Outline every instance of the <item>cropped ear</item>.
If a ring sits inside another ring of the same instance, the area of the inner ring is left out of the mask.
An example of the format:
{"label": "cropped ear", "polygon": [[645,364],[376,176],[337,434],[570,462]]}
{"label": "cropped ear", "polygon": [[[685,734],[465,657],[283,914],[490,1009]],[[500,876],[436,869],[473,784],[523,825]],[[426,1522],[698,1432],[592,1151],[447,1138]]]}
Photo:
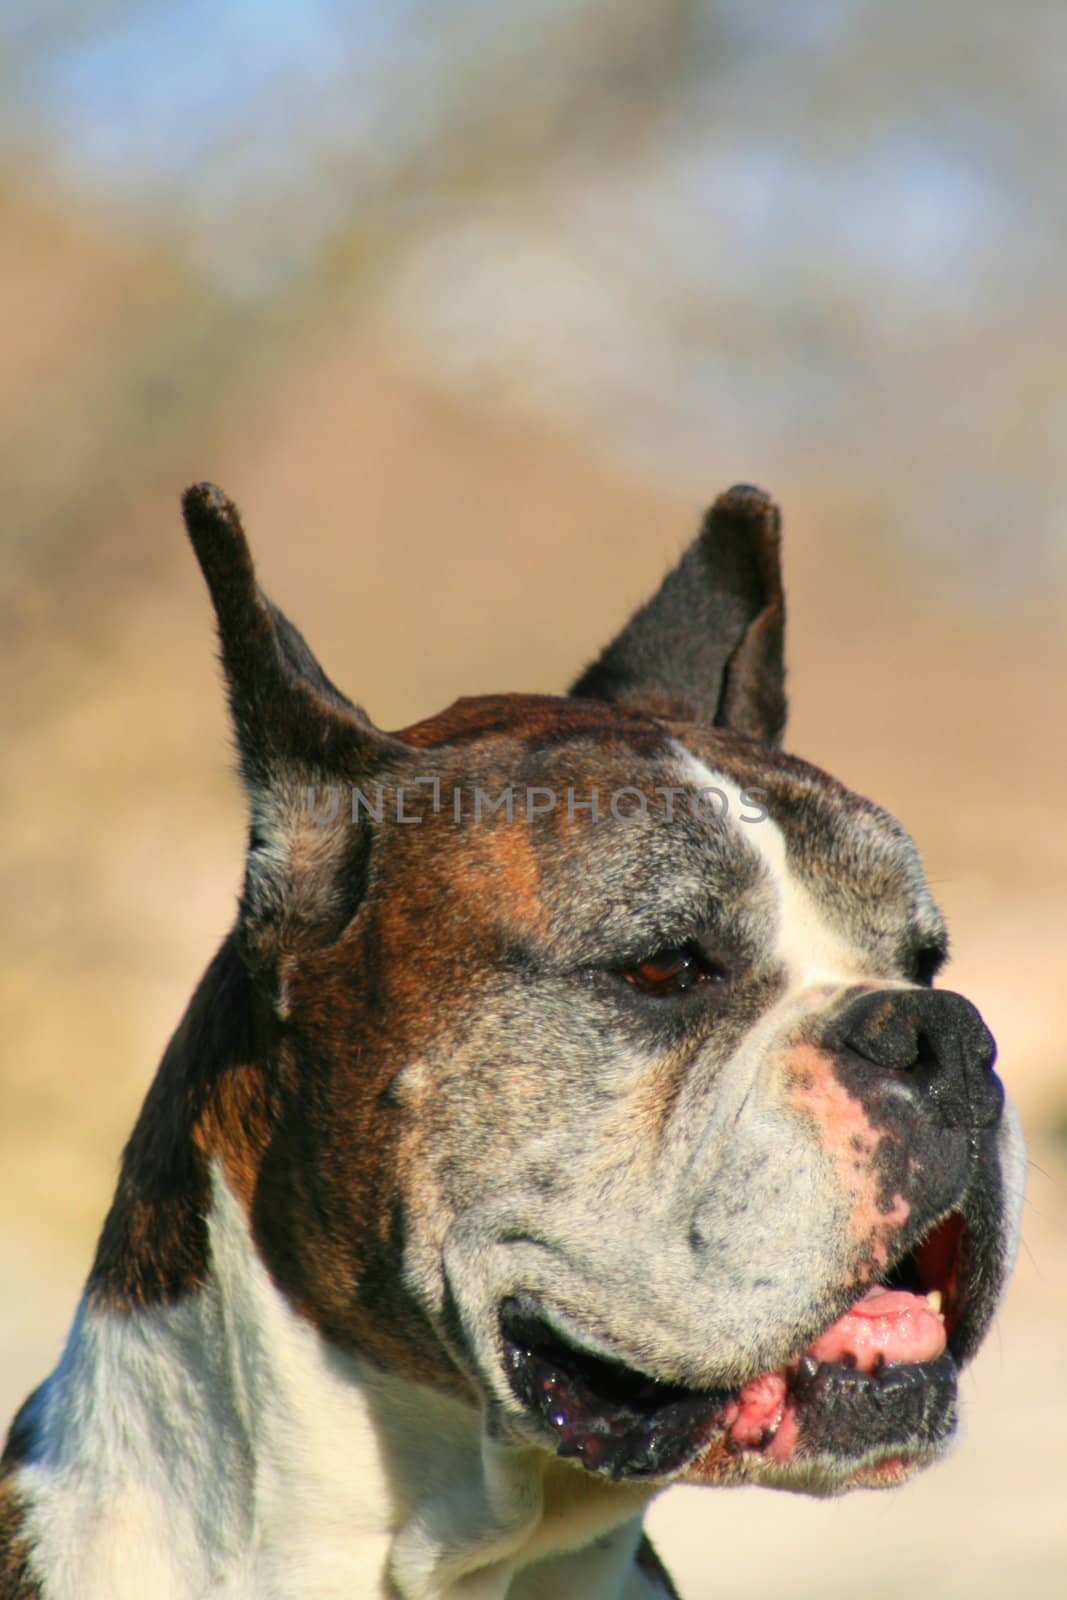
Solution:
{"label": "cropped ear", "polygon": [[700,534],[656,592],[569,691],[575,696],[618,703],[656,714],[720,727],[777,745],[786,721],[783,654],[784,606],[779,563],[780,513],[771,499],[759,489],[739,484],[718,497],[706,516]]}
{"label": "cropped ear", "polygon": [[322,799],[322,790],[360,782],[382,759],[390,742],[328,679],[300,633],[261,591],[236,506],[217,488],[207,483],[191,486],[182,498],[185,523],[214,605],[241,770],[251,809],[250,837],[239,923],[242,951],[254,966],[269,964],[303,938],[322,942],[337,934],[358,908],[366,876],[367,839],[351,823],[351,805],[336,804],[332,817]]}

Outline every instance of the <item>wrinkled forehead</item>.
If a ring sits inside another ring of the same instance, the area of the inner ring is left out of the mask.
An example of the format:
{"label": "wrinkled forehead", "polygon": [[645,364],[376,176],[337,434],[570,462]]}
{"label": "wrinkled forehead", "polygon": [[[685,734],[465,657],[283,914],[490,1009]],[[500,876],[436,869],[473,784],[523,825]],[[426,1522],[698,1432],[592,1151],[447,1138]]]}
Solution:
{"label": "wrinkled forehead", "polygon": [[[578,958],[610,957],[629,944],[686,937],[703,929],[726,930],[735,946],[764,946],[768,929],[787,921],[826,944],[868,951],[872,965],[886,968],[899,959],[900,943],[941,942],[943,927],[911,839],[887,813],[812,766],[732,734],[634,717],[549,698],[519,703],[468,704],[439,731],[452,759],[464,767],[469,822],[481,787],[480,817],[469,845],[499,857],[526,857],[544,936]],[[436,741],[423,737],[427,756]]]}
{"label": "wrinkled forehead", "polygon": [[[764,874],[775,886],[779,921],[824,949],[810,951],[814,967],[822,953],[830,966],[841,948],[869,952],[883,971],[901,958],[901,948],[942,947],[946,939],[944,920],[930,892],[917,849],[904,828],[884,810],[815,767],[778,752],[766,751],[745,742],[685,729],[675,741],[683,769],[695,787],[721,788],[727,794],[731,815],[740,820],[732,834],[759,857]],[[758,820],[748,823],[753,800],[761,802]]]}
{"label": "wrinkled forehead", "polygon": [[943,924],[927,887],[916,849],[904,829],[883,811],[816,769],[733,738],[685,728],[665,730],[659,749],[609,750],[574,746],[567,752],[545,752],[533,765],[556,804],[533,824],[546,898],[562,915],[559,920],[591,941],[616,945],[640,929],[667,942],[708,928],[757,955],[774,929],[806,944],[811,973],[840,971],[859,950],[869,954],[871,969],[889,970],[901,960],[901,947],[942,940]]}

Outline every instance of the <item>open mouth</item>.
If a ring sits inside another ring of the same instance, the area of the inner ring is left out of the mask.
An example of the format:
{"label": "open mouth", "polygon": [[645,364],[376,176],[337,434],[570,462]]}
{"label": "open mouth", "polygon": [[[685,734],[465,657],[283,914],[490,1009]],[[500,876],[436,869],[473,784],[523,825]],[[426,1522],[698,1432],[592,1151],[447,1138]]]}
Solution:
{"label": "open mouth", "polygon": [[895,1471],[937,1453],[955,1429],[958,1336],[962,1326],[961,1254],[964,1231],[961,1217],[953,1212],[893,1267],[884,1282],[866,1292],[790,1361],[733,1389],[695,1389],[663,1383],[624,1364],[590,1354],[560,1335],[530,1301],[509,1297],[500,1310],[506,1372],[515,1397],[548,1429],[558,1454],[613,1478],[666,1477],[678,1473],[716,1439],[729,1453],[783,1469],[815,1460],[838,1472],[863,1468],[878,1482],[873,1463],[892,1462]]}

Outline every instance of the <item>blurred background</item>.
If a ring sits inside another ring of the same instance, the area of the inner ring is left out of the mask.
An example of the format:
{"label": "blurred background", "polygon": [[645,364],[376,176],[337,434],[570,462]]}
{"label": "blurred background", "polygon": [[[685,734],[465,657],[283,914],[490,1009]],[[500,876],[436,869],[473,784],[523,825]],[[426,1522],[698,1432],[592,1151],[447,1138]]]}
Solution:
{"label": "blurred background", "polygon": [[390,727],[481,689],[559,690],[659,580],[715,492],[738,479],[766,485],[785,504],[793,748],[895,811],[916,837],[956,936],[948,982],[975,997],[1001,1041],[1002,1070],[1024,1113],[1033,1160],[1022,1257],[1008,1306],[962,1390],[969,1435],[954,1461],[904,1491],[819,1505],[761,1491],[671,1491],[653,1511],[652,1526],[689,1600],[717,1596],[896,1599],[922,1584],[943,1599],[1060,1594],[1067,1548],[1067,1408],[1062,1379],[1067,1317],[1067,960],[1064,706],[1067,448],[1067,196],[1063,176],[1067,9],[907,0],[391,0],[92,0],[8,0],[0,16],[0,394],[3,914],[0,930],[0,1415],[54,1364],[110,1193],[119,1152],[169,1032],[232,916],[244,833],[205,594],[180,530],[176,497],[189,480],[214,477],[241,503],[267,588],[306,631],[331,675]]}

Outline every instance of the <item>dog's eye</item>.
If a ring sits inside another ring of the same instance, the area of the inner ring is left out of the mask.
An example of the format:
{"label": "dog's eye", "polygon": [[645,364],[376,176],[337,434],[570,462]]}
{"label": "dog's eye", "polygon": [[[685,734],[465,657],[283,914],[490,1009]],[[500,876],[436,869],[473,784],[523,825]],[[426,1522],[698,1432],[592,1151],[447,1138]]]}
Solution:
{"label": "dog's eye", "polygon": [[670,996],[682,993],[702,984],[721,982],[725,976],[725,971],[694,944],[664,947],[642,961],[622,970],[621,974],[625,981],[645,994],[660,996]]}
{"label": "dog's eye", "polygon": [[946,955],[944,948],[932,945],[918,950],[913,958],[913,981],[917,984],[927,987],[932,985],[935,977],[945,961]]}

